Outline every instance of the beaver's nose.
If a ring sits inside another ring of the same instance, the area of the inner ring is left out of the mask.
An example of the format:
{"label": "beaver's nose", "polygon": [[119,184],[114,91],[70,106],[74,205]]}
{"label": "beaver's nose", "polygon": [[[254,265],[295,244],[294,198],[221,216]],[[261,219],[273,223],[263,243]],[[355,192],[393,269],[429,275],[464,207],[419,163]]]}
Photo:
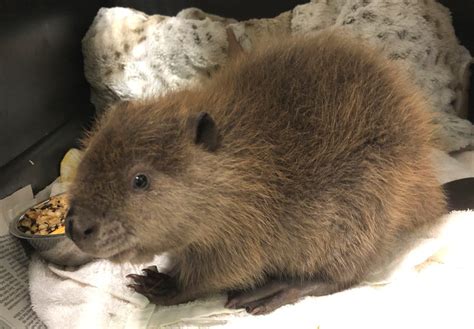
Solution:
{"label": "beaver's nose", "polygon": [[75,242],[78,242],[92,239],[97,236],[99,229],[99,225],[87,217],[78,217],[75,213],[74,208],[71,206],[67,214],[65,221],[66,234],[69,238]]}

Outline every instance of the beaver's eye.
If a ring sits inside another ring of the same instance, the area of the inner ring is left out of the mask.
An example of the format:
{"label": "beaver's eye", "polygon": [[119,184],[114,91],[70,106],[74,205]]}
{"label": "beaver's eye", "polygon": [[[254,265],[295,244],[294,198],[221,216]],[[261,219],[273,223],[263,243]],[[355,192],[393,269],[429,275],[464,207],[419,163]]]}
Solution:
{"label": "beaver's eye", "polygon": [[149,186],[149,181],[148,177],[144,174],[136,174],[133,179],[132,184],[133,188],[137,190],[144,190],[148,188]]}

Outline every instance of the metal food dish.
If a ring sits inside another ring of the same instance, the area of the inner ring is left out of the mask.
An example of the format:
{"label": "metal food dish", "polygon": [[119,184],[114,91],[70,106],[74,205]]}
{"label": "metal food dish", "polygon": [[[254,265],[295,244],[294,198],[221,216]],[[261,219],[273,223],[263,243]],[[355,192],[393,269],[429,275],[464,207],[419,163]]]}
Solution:
{"label": "metal food dish", "polygon": [[48,261],[59,265],[74,266],[85,264],[94,258],[82,252],[64,233],[60,234],[50,234],[46,235],[32,234],[28,234],[19,229],[19,223],[24,217],[26,213],[32,209],[41,207],[50,202],[50,198],[30,208],[17,218],[10,223],[10,233],[14,236],[20,239],[25,240],[39,253],[41,257]]}

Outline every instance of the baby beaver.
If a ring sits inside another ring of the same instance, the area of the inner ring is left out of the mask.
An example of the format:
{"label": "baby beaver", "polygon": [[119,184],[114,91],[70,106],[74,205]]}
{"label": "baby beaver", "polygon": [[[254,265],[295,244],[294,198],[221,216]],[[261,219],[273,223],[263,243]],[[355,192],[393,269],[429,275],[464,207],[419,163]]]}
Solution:
{"label": "baby beaver", "polygon": [[308,295],[327,295],[358,284],[388,256],[400,235],[417,227],[432,222],[447,211],[445,198],[430,163],[432,132],[431,119],[426,104],[413,84],[402,76],[400,71],[374,51],[350,39],[332,32],[312,36],[289,38],[268,42],[249,53],[238,55],[205,84],[185,90],[175,91],[154,100],[125,102],[115,105],[99,121],[85,142],[86,150],[71,190],[71,210],[67,222],[67,233],[82,250],[94,256],[117,261],[143,261],[165,251],[172,256],[174,267],[166,274],[149,267],[142,275],[129,275],[134,282],[130,286],[157,304],[168,305],[182,303],[211,294],[225,292],[229,293],[228,308],[246,308],[251,314],[263,314]]}

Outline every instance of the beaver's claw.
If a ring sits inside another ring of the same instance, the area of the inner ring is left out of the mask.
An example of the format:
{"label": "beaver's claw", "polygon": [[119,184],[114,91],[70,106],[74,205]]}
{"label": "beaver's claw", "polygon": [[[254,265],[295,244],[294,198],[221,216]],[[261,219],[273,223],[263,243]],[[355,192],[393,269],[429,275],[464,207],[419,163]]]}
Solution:
{"label": "beaver's claw", "polygon": [[178,292],[175,280],[167,274],[160,273],[155,265],[142,270],[144,274],[143,275],[135,274],[130,274],[125,277],[133,280],[133,283],[126,285],[129,287],[148,298],[151,303],[158,304],[166,304],[166,300],[167,300],[175,296]]}

